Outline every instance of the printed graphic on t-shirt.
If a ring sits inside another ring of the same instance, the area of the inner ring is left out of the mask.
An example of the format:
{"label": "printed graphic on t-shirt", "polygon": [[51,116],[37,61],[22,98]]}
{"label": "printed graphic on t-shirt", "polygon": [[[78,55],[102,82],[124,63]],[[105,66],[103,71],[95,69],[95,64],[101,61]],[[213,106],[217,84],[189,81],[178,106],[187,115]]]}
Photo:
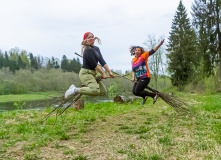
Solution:
{"label": "printed graphic on t-shirt", "polygon": [[140,77],[144,78],[148,77],[147,72],[145,60],[141,55],[137,60],[133,62],[132,67],[133,71],[134,71],[137,78],[142,78]]}

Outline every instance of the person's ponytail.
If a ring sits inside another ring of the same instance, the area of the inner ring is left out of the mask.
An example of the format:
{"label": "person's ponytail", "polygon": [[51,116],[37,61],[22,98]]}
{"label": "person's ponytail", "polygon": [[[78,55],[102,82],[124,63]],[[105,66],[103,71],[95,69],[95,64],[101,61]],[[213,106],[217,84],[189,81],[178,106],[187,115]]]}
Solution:
{"label": "person's ponytail", "polygon": [[[82,46],[81,52],[81,56],[83,56],[84,49],[85,49],[87,45],[88,45],[86,40],[83,40],[81,44]],[[97,37],[95,37],[95,41],[96,39],[97,41],[100,45],[102,44],[100,39]]]}

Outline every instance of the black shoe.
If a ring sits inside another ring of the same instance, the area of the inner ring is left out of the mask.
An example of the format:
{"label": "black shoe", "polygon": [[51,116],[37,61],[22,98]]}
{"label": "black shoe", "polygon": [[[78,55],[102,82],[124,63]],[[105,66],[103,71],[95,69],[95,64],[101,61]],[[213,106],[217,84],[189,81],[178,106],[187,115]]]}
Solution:
{"label": "black shoe", "polygon": [[160,96],[156,94],[154,98],[153,99],[153,104],[158,100],[156,99]]}
{"label": "black shoe", "polygon": [[142,103],[142,105],[144,105],[148,97],[149,96],[145,96],[145,98],[143,98]]}

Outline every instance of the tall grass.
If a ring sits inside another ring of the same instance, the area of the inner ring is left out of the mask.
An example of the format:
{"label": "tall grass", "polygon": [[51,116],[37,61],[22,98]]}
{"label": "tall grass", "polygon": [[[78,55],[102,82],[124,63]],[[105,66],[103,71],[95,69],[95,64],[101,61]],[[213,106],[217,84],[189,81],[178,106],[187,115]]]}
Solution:
{"label": "tall grass", "polygon": [[42,111],[12,111],[0,113],[0,159],[68,159],[99,159],[101,155],[107,159],[220,159],[221,137],[220,123],[221,113],[221,94],[202,95],[192,94],[183,94],[183,96],[190,105],[191,114],[185,115],[178,114],[160,99],[153,105],[150,98],[143,107],[140,100],[129,103],[119,104],[110,102],[95,104],[87,104],[83,110],[75,111],[70,107],[63,116],[57,119],[53,114],[46,123],[38,123],[45,115],[51,112],[52,108],[48,108]]}

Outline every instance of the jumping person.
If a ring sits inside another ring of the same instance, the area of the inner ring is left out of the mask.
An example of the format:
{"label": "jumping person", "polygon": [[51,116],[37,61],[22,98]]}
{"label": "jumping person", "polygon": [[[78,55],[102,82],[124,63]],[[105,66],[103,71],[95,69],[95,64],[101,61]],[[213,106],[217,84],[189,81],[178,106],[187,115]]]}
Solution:
{"label": "jumping person", "polygon": [[77,94],[93,96],[101,96],[106,95],[107,91],[106,92],[106,88],[102,82],[97,82],[95,78],[96,77],[96,73],[99,72],[102,76],[103,79],[106,79],[107,77],[105,73],[98,64],[98,62],[102,65],[109,74],[110,78],[114,78],[113,74],[111,71],[103,58],[99,48],[98,47],[93,45],[96,39],[100,45],[102,43],[101,42],[99,38],[94,36],[91,32],[86,32],[83,37],[83,40],[81,44],[82,45],[82,49],[81,54],[83,57],[83,65],[80,71],[79,76],[81,82],[87,87],[77,88],[73,85],[72,84],[68,90],[67,90],[65,94],[65,98],[67,98],[71,95],[77,95]]}
{"label": "jumping person", "polygon": [[144,90],[149,83],[150,81],[151,76],[149,71],[147,63],[148,57],[155,53],[158,49],[164,42],[164,40],[162,40],[158,45],[151,50],[147,52],[145,52],[143,47],[137,46],[132,46],[130,47],[130,51],[131,55],[135,55],[135,56],[132,60],[131,65],[132,63],[132,81],[135,81],[135,76],[137,80],[135,83],[133,87],[133,94],[137,96],[139,96],[143,98],[142,103],[142,105],[144,105],[148,97],[149,96],[153,98],[153,104],[155,103],[158,97],[158,95]]}

